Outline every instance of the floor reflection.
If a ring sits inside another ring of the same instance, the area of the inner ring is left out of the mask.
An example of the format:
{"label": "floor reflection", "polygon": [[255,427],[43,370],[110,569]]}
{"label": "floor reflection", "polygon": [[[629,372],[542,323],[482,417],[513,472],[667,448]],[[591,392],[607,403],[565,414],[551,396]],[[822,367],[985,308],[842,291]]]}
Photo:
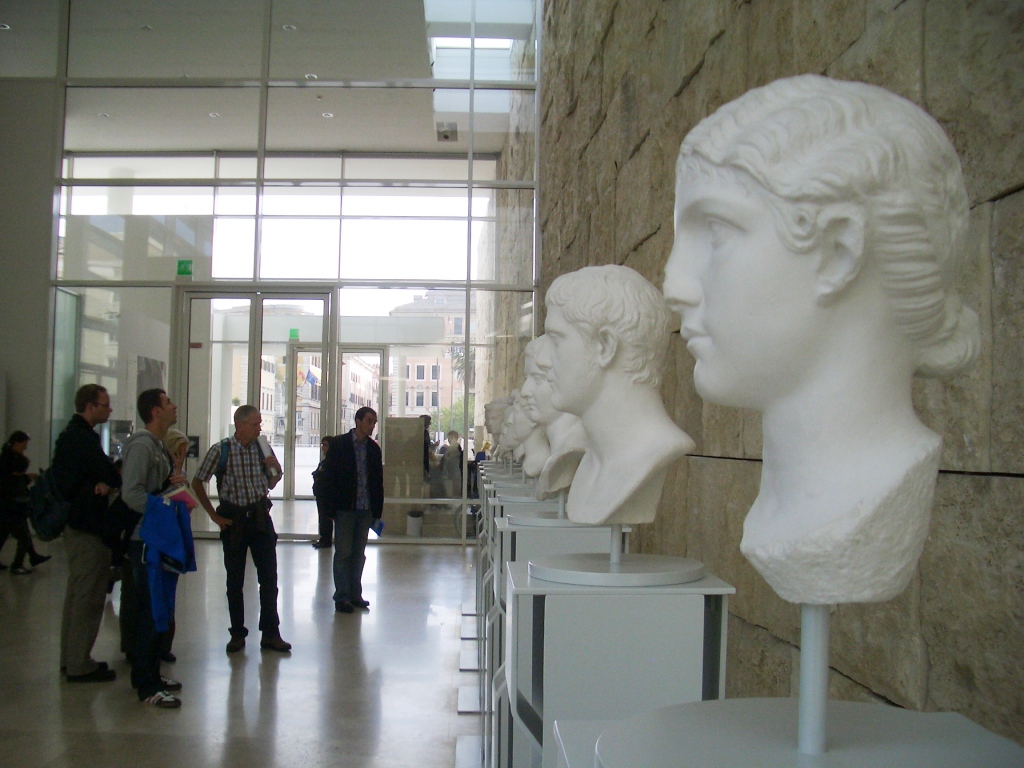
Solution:
{"label": "floor reflection", "polygon": [[[473,678],[459,671],[461,605],[471,598],[473,552],[457,546],[379,545],[368,549],[364,595],[371,603],[370,613],[335,614],[332,601],[331,552],[299,543],[279,544],[281,632],[295,647],[289,656],[259,651],[259,631],[252,631],[244,652],[227,656],[228,625],[221,550],[217,541],[198,541],[199,572],[181,578],[174,649],[178,662],[164,665],[164,674],[184,682],[181,710],[159,711],[140,704],[130,689],[128,665],[118,651],[117,586],[108,600],[94,657],[109,661],[119,676],[114,683],[76,686],[63,682],[57,673],[60,613],[66,573],[63,545],[59,541],[39,546],[56,557],[29,576],[0,575],[0,604],[5,625],[0,635],[0,740],[0,764],[7,766],[212,765],[252,768],[287,765],[374,768],[420,765],[453,766],[457,735],[479,733],[478,717],[456,715],[457,686],[473,684]],[[257,626],[258,586],[251,562],[245,585],[247,626]],[[0,556],[9,563],[13,541]]]}

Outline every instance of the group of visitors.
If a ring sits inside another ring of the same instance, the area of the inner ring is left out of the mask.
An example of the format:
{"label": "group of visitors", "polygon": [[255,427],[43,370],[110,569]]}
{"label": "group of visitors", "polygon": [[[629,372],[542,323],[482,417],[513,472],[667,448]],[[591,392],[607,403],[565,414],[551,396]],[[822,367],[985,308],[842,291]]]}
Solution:
{"label": "group of visitors", "polygon": [[[68,560],[68,577],[61,624],[60,669],[68,683],[111,682],[118,676],[108,663],[92,658],[114,565],[121,572],[120,642],[131,666],[131,683],[140,701],[159,708],[179,708],[182,684],[162,675],[160,663],[176,661],[170,647],[175,631],[173,606],[178,574],[196,569],[189,517],[175,518],[174,504],[164,504],[161,495],[189,483],[183,469],[189,438],[171,427],[177,422],[177,407],[163,389],[149,389],[137,396],[137,410],[144,427],[127,438],[118,463],[105,454],[96,427],[108,421],[112,411],[109,391],[97,384],[86,384],[75,393],[75,413],[56,441],[50,472],[69,509],[63,534]],[[225,651],[237,654],[247,645],[243,591],[247,557],[250,552],[259,581],[261,650],[288,653],[292,646],[280,636],[276,543],[269,493],[284,476],[278,459],[259,444],[263,417],[255,406],[243,405],[234,410],[234,434],[210,447],[191,482],[192,494],[220,530],[225,566],[230,638]],[[334,543],[335,610],[343,614],[370,608],[362,593],[362,575],[369,529],[382,516],[384,495],[382,451],[372,437],[377,421],[376,411],[365,406],[357,411],[353,430],[323,441],[322,462],[314,474],[316,499],[322,513],[320,542]],[[10,534],[19,541],[11,573],[28,573],[24,560],[35,566],[50,558],[35,552],[28,526],[28,490],[33,478],[25,452],[30,437],[15,431],[0,452],[0,498],[3,514],[0,547]],[[218,482],[219,505],[212,504],[205,486],[215,476]]]}

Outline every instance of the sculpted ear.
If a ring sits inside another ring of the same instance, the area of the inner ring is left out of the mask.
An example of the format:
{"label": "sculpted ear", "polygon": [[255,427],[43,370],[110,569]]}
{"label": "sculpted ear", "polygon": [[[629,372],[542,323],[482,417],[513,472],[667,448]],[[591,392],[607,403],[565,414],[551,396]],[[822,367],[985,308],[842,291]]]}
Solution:
{"label": "sculpted ear", "polygon": [[615,356],[617,350],[618,338],[614,332],[607,328],[602,328],[597,332],[596,337],[597,362],[601,368],[608,368]]}
{"label": "sculpted ear", "polygon": [[818,251],[820,255],[815,286],[817,303],[821,306],[826,306],[837,300],[846,288],[859,275],[864,259],[865,224],[863,211],[858,205],[840,205],[829,206],[819,217],[819,240]]}

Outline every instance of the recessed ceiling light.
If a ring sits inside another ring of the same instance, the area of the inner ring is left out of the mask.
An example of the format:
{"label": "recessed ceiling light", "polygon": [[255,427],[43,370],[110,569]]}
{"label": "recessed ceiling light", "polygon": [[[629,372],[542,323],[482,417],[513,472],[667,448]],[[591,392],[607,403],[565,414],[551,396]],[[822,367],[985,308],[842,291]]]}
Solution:
{"label": "recessed ceiling light", "polygon": [[210,112],[209,115],[212,118],[219,118],[220,114],[216,112]]}
{"label": "recessed ceiling light", "polygon": [[286,24],[281,28],[285,31],[289,31],[289,32],[298,30],[296,26],[292,24]]}
{"label": "recessed ceiling light", "polygon": [[328,112],[324,112],[323,114],[322,112],[322,117],[327,118],[332,118],[334,117],[334,113]]}
{"label": "recessed ceiling light", "polygon": [[313,81],[318,79],[318,75],[311,73],[304,75],[304,78],[309,81]]}

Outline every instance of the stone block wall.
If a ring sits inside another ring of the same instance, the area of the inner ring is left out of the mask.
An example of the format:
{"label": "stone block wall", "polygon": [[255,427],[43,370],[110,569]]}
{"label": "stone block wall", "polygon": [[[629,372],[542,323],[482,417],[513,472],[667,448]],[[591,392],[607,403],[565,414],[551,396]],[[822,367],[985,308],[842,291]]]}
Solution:
{"label": "stone block wall", "polygon": [[[958,288],[982,319],[983,349],[977,369],[950,381],[917,380],[913,399],[924,423],[945,437],[931,532],[914,581],[902,595],[884,604],[838,606],[832,616],[832,697],[885,702],[916,709],[958,711],[997,733],[1024,742],[1024,315],[1024,5],[1010,0],[547,0],[544,7],[541,88],[540,298],[554,277],[589,264],[626,263],[660,286],[672,239],[674,160],[681,140],[700,119],[747,90],[780,77],[809,72],[879,84],[923,106],[943,125],[961,156],[972,206],[972,258]],[[762,438],[758,414],[704,404],[692,388],[692,360],[677,335],[663,391],[670,413],[699,445],[668,477],[658,520],[637,533],[639,551],[692,555],[738,588],[731,605],[727,686],[728,696],[792,696],[797,692],[799,608],[781,601],[739,553],[743,519],[758,490]]]}

